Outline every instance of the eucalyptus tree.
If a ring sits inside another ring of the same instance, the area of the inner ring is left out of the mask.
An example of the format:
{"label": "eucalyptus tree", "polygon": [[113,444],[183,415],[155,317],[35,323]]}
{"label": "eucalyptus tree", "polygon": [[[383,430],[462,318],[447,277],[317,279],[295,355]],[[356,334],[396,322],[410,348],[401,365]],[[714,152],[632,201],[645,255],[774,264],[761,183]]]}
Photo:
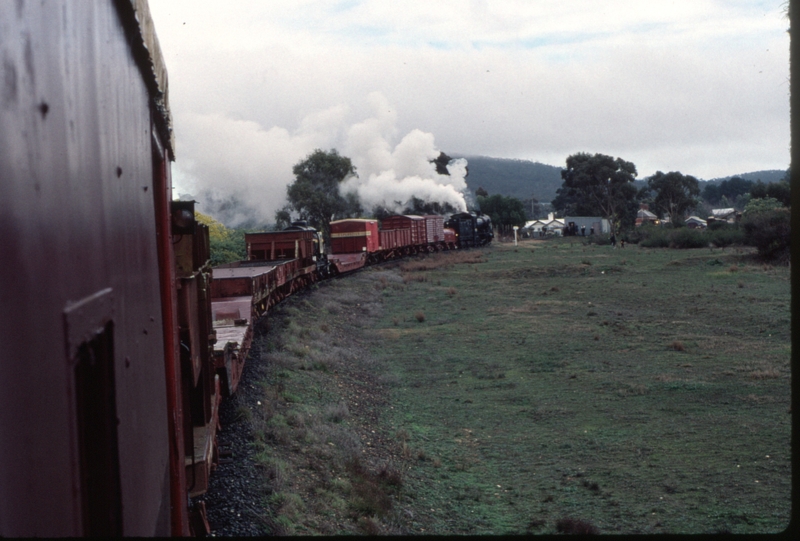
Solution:
{"label": "eucalyptus tree", "polygon": [[623,159],[601,154],[578,153],[569,156],[566,160],[566,167],[561,173],[563,184],[552,204],[558,210],[568,214],[582,216],[600,216],[608,219],[616,228],[622,223],[631,225],[635,217],[638,200],[638,191],[633,183],[637,174],[635,165]]}
{"label": "eucalyptus tree", "polygon": [[668,214],[672,224],[682,223],[686,212],[696,207],[699,202],[700,189],[698,180],[690,175],[685,175],[676,171],[665,173],[658,171],[647,179],[647,189],[655,194],[653,205],[657,213],[661,215]]}
{"label": "eucalyptus tree", "polygon": [[[356,169],[349,158],[339,155],[336,149],[325,151],[318,149],[292,167],[296,180],[287,187],[288,206],[281,210],[293,210],[299,214],[300,218],[308,220],[310,224],[322,232],[327,240],[330,236],[330,222],[335,219],[357,216],[361,214],[363,210],[356,194],[352,193],[342,195],[339,188],[343,180],[356,174]],[[286,218],[285,215],[276,218]]]}

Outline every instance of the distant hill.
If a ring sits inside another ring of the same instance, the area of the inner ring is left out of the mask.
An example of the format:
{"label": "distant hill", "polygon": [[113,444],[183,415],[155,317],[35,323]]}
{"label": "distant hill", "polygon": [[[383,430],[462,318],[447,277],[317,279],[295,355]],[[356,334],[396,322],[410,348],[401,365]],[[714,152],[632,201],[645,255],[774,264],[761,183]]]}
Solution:
{"label": "distant hill", "polygon": [[[529,200],[532,196],[540,202],[548,202],[555,198],[557,190],[562,186],[561,167],[524,160],[462,155],[453,154],[452,158],[465,158],[468,162],[468,175],[466,179],[467,186],[473,194],[478,187],[484,188],[490,195],[497,194],[516,197],[522,200]],[[765,183],[778,182],[784,178],[787,170],[764,170],[708,180],[699,179],[701,191],[706,183],[715,184],[734,177],[755,181],[760,180]],[[638,189],[644,185],[644,179],[638,179],[635,183]]]}
{"label": "distant hill", "polygon": [[759,171],[734,175],[726,177],[712,179],[705,181],[700,181],[714,184],[718,184],[723,181],[736,177],[755,182],[759,180],[766,184],[782,181],[788,170],[762,170],[764,171]]}
{"label": "distant hill", "polygon": [[530,199],[532,196],[541,202],[549,202],[556,196],[556,192],[561,186],[563,181],[560,174],[562,168],[531,161],[477,156],[452,155],[456,158],[466,158],[468,162],[468,174],[466,181],[468,188],[474,193],[478,187],[483,187],[490,195],[497,194],[516,197],[522,200]]}

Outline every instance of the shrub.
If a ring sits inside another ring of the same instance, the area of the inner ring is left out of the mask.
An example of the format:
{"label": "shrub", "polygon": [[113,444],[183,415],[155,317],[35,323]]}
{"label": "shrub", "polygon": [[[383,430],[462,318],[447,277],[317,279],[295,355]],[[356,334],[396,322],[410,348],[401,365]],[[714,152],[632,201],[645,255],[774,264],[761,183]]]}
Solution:
{"label": "shrub", "polygon": [[634,228],[623,233],[622,236],[627,242],[634,243],[638,243],[654,235],[657,235],[663,232],[663,228],[650,223],[645,223],[642,225]]}
{"label": "shrub", "polygon": [[640,226],[639,245],[641,246],[651,248],[665,248],[670,246],[670,239],[666,230],[650,226]]}
{"label": "shrub", "polygon": [[583,238],[583,242],[585,245],[589,245],[593,244],[601,246],[606,245],[611,245],[610,235],[598,234],[590,235]]}
{"label": "shrub", "polygon": [[781,208],[746,214],[742,223],[746,243],[757,248],[759,254],[766,259],[789,259],[790,237],[790,223],[791,217],[789,208]]}
{"label": "shrub", "polygon": [[678,248],[684,249],[689,248],[701,248],[707,246],[709,241],[703,232],[698,230],[687,228],[678,228],[671,231],[669,235],[670,242],[669,247]]}
{"label": "shrub", "polygon": [[743,230],[737,225],[726,224],[728,227],[715,228],[706,232],[708,242],[718,247],[722,248],[733,245],[740,245],[745,243],[745,235]]}

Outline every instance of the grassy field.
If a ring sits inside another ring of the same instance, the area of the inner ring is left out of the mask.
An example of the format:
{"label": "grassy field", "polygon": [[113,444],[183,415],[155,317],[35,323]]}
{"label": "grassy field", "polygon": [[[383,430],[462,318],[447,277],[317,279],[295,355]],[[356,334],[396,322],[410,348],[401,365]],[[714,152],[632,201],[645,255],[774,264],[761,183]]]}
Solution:
{"label": "grassy field", "polygon": [[386,533],[465,534],[550,533],[584,524],[605,533],[773,533],[788,526],[791,500],[790,285],[788,268],[767,266],[736,250],[680,250],[584,245],[578,238],[499,244],[480,250],[440,254],[389,264],[326,284],[283,305],[271,319],[274,328],[265,338],[265,410],[255,415],[259,445],[270,476],[267,504],[289,533]]}

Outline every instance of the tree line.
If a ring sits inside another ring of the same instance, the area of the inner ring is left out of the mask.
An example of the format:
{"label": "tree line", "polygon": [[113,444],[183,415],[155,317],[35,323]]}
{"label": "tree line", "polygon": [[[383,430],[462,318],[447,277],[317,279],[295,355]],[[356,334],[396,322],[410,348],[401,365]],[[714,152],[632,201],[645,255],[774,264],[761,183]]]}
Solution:
{"label": "tree line", "polygon": [[[706,216],[711,205],[736,207],[741,210],[764,211],[789,206],[791,194],[788,171],[783,181],[769,183],[755,182],[736,177],[714,184],[708,184],[701,192],[698,178],[677,171],[663,172],[659,171],[647,178],[641,188],[635,185],[637,170],[633,163],[618,157],[581,152],[569,156],[561,173],[562,185],[551,205],[560,216],[595,216],[608,219],[616,232],[633,229],[638,211],[643,202],[658,216],[668,217],[671,226],[680,227],[690,211]],[[294,218],[306,221],[330,239],[330,222],[339,219],[369,216],[379,220],[395,213],[383,206],[365,210],[355,193],[341,194],[340,187],[342,181],[358,173],[352,161],[334,149],[327,151],[317,149],[293,166],[294,182],[287,187],[287,204],[275,213],[276,230],[288,226]],[[480,186],[476,191],[476,209],[488,215],[501,232],[509,233],[514,226],[522,227],[527,221],[526,205],[518,197],[490,194]],[[242,231],[228,229],[208,216],[202,215],[200,219],[211,226],[212,251],[219,256],[216,263],[241,258],[244,243]],[[403,208],[402,214],[452,214],[457,210],[447,203],[426,201],[413,197],[408,201],[394,203]],[[432,162],[439,174],[446,174],[450,157],[442,153]]]}

